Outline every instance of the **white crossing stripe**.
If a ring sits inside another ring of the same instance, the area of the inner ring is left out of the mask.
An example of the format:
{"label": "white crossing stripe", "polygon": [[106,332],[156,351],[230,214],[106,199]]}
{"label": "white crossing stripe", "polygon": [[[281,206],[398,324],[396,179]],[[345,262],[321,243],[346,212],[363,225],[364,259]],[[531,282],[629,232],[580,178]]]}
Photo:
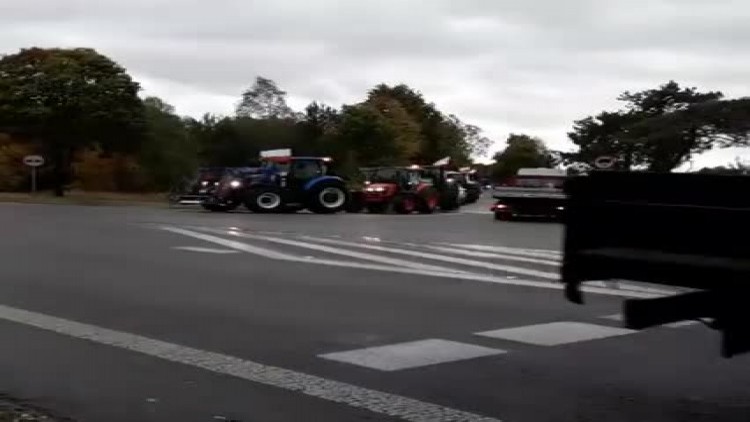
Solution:
{"label": "white crossing stripe", "polygon": [[421,246],[430,249],[446,253],[479,258],[488,258],[522,262],[533,263],[557,267],[560,267],[560,262],[556,260],[535,258],[516,255],[464,250],[453,247],[438,246],[432,245],[418,245],[414,244],[414,246]]}
{"label": "white crossing stripe", "polygon": [[417,251],[400,249],[370,244],[365,244],[333,239],[304,236],[305,239],[318,242],[385,252],[453,263],[466,266],[502,271],[507,273],[518,274],[552,280],[559,280],[560,276],[555,272],[549,272],[520,267],[498,264],[489,263],[482,261],[473,260]]}
{"label": "white crossing stripe", "polygon": [[633,330],[578,322],[555,322],[551,323],[534,325],[501,329],[476,333],[476,335],[544,346],[551,346],[624,335],[637,332]]}
{"label": "white crossing stripe", "polygon": [[[684,321],[680,321],[672,323],[668,323],[663,325],[664,327],[673,328],[679,328],[683,327],[692,326],[700,323],[700,321],[692,320],[686,320]],[[618,314],[607,315],[599,318],[612,320],[621,322],[624,320],[623,315],[618,313]]]}
{"label": "white crossing stripe", "polygon": [[455,269],[419,263],[377,255],[353,251],[304,242],[268,236],[256,235],[234,231],[226,231],[209,228],[200,228],[201,230],[219,234],[228,234],[232,236],[266,241],[291,246],[314,250],[332,254],[345,256],[383,264],[393,265],[402,267],[445,272],[466,272]]}
{"label": "white crossing stripe", "polygon": [[205,253],[222,254],[234,254],[240,252],[236,250],[211,248],[190,246],[183,246],[179,247],[174,247],[173,249],[177,250],[197,252]]}
{"label": "white crossing stripe", "polygon": [[499,246],[480,245],[470,244],[447,244],[450,246],[460,247],[472,250],[500,253],[512,254],[549,259],[561,259],[561,252],[553,250],[518,248]]}
{"label": "white crossing stripe", "polygon": [[[418,275],[456,280],[465,280],[507,285],[563,290],[563,286],[560,282],[527,280],[489,275],[469,273],[437,271],[432,271],[413,268],[406,268],[383,265],[326,259],[286,254],[266,248],[256,247],[240,242],[202,233],[170,226],[160,226],[160,229],[209,242],[266,258],[291,262],[370,270],[397,273]],[[588,293],[634,298],[651,298],[659,296],[649,293],[638,292],[596,287],[585,286],[580,289]]]}
{"label": "white crossing stripe", "polygon": [[427,339],[403,343],[318,355],[322,358],[384,371],[393,371],[477,358],[507,353],[503,350],[439,339]]}
{"label": "white crossing stripe", "polygon": [[245,359],[166,342],[126,332],[122,332],[16,308],[0,305],[0,319],[17,323],[146,355],[269,386],[374,412],[380,414],[417,422],[442,421],[499,422],[495,419],[398,395],[379,391],[303,373],[280,367],[271,366]]}

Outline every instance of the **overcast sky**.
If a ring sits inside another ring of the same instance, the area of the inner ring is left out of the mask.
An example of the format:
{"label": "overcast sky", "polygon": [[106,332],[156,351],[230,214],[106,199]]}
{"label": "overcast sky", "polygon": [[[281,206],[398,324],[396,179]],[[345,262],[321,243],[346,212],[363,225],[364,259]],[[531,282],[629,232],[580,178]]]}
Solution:
{"label": "overcast sky", "polygon": [[[156,95],[175,105],[181,114],[199,116],[206,112],[230,114],[242,91],[259,75],[273,79],[289,93],[289,103],[298,109],[314,99],[336,106],[361,100],[368,89],[379,82],[405,83],[419,90],[442,110],[483,128],[500,149],[509,132],[522,132],[544,138],[553,149],[570,149],[566,134],[573,120],[617,106],[616,97],[621,91],[652,88],[671,79],[686,85],[723,92],[729,97],[750,96],[750,2],[744,0],[272,0],[0,0],[0,53],[12,53],[25,46],[93,47],[122,64],[143,86],[145,95]],[[696,165],[724,163],[739,155],[739,151],[723,151],[701,158]]]}

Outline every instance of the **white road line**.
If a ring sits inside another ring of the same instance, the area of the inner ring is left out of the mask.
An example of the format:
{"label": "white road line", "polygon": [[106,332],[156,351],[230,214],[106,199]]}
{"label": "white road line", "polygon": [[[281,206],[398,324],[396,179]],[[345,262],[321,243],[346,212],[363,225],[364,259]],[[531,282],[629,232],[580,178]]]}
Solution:
{"label": "white road line", "polygon": [[559,267],[561,262],[553,260],[534,258],[514,255],[475,251],[469,251],[452,247],[448,247],[431,245],[419,245],[413,244],[413,246],[419,246],[446,253],[450,253],[452,254],[480,258],[488,258],[505,260],[523,262],[534,263],[551,266]]}
{"label": "white road line", "polygon": [[306,236],[303,238],[319,242],[379,251],[390,253],[410,256],[452,263],[467,266],[501,271],[513,274],[518,274],[552,280],[559,280],[560,276],[555,272],[548,272],[525,268],[506,265],[496,264],[473,260],[423,252],[393,248],[376,245],[358,243],[339,240]]}
{"label": "white road line", "polygon": [[236,250],[225,249],[209,248],[202,247],[184,246],[179,247],[174,247],[171,249],[186,251],[206,253],[219,254],[233,254],[240,252]]}
{"label": "white road line", "polygon": [[479,251],[501,253],[512,254],[549,259],[561,259],[561,252],[552,250],[517,248],[500,246],[479,245],[473,244],[447,244],[448,246],[459,247]]}
{"label": "white road line", "polygon": [[360,349],[317,355],[322,358],[384,371],[393,371],[471,359],[508,353],[503,350],[439,339],[422,340]]}
{"label": "white road line", "polygon": [[[683,321],[680,321],[672,323],[668,323],[663,325],[664,327],[673,328],[679,328],[696,325],[700,323],[700,321],[692,320],[687,320]],[[624,318],[622,314],[614,314],[610,315],[602,316],[599,318],[612,320],[622,322]]]}
{"label": "white road line", "polygon": [[371,254],[358,252],[336,248],[310,243],[268,236],[256,235],[234,231],[225,231],[211,228],[201,227],[200,230],[218,234],[227,234],[232,236],[265,241],[280,244],[313,250],[374,262],[402,267],[434,271],[451,272],[466,272],[450,268],[418,263],[414,262]]}
{"label": "white road line", "polygon": [[500,329],[476,333],[475,334],[481,336],[514,341],[543,346],[552,346],[617,336],[635,333],[635,330],[577,322],[556,322],[552,323]]}
{"label": "white road line", "polygon": [[233,377],[314,397],[410,421],[428,422],[433,421],[476,421],[489,422],[495,419],[443,406],[307,374],[284,368],[266,365],[256,362],[218,353],[193,348],[149,338],[130,333],[118,331],[38,313],[0,305],[0,319],[17,323],[96,343],[123,349]]}
{"label": "white road line", "polygon": [[[306,257],[299,257],[252,246],[247,244],[189,230],[164,225],[161,229],[210,242],[267,258],[293,262],[370,270],[397,273],[419,275],[457,280],[464,280],[508,285],[563,290],[562,283],[514,279],[478,274],[468,273],[440,272],[353,262],[321,259]],[[605,288],[583,286],[581,290],[588,293],[634,298],[651,298],[659,296],[650,293],[636,292]]]}
{"label": "white road line", "polygon": [[[295,260],[300,258],[296,256],[282,253],[264,248],[252,246],[245,243],[222,239],[192,231],[170,226],[163,226],[162,229],[168,231],[179,234],[218,244],[227,247],[272,259]],[[217,243],[217,238],[221,241]]]}

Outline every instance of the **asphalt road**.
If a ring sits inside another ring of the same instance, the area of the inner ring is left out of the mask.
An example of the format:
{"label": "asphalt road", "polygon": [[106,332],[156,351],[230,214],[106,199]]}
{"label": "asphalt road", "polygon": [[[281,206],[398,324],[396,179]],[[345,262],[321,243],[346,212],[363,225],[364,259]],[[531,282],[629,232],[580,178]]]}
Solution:
{"label": "asphalt road", "polygon": [[2,204],[0,210],[4,230],[0,240],[0,392],[80,421],[354,421],[358,420],[471,421],[750,421],[748,356],[725,360],[718,356],[718,335],[701,325],[662,327],[640,332],[623,331],[616,319],[623,298],[651,294],[632,285],[592,285],[586,307],[566,303],[556,282],[562,227],[544,222],[494,222],[483,203],[459,213],[424,216],[370,215],[255,215],[247,213],[213,214],[191,209]]}

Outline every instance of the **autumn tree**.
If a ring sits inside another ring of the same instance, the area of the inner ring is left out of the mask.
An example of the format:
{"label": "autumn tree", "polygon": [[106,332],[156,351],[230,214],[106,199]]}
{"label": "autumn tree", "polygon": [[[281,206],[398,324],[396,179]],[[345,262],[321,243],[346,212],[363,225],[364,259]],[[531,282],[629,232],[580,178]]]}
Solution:
{"label": "autumn tree", "polygon": [[91,49],[82,48],[70,49],[53,49],[31,48],[0,58],[0,128],[17,136],[37,140],[41,143],[44,153],[54,166],[55,193],[62,197],[73,154],[84,148],[96,144],[106,151],[135,150],[142,139],[144,127],[144,107],[137,95],[139,88],[123,68],[108,58]]}

